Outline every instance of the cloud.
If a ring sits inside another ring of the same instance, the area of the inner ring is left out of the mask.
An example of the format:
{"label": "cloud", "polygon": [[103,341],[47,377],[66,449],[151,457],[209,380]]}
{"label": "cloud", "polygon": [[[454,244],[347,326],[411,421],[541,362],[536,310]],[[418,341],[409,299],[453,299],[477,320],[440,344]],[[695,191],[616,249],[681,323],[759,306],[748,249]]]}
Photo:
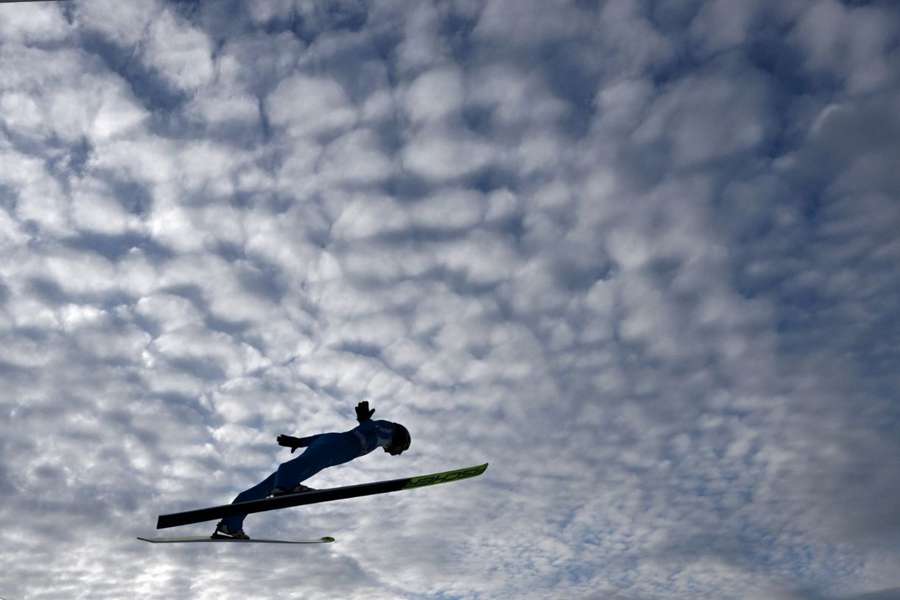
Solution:
{"label": "cloud", "polygon": [[417,175],[438,182],[452,179],[471,174],[488,166],[494,154],[488,143],[471,134],[457,134],[452,130],[437,128],[424,131],[405,148],[403,156],[405,166]]}
{"label": "cloud", "polygon": [[47,44],[60,41],[69,35],[69,27],[63,15],[53,7],[47,6],[38,6],[26,11],[20,8],[10,7],[4,11],[4,19],[0,27],[0,34],[2,38],[12,43],[25,45],[38,44]]}
{"label": "cloud", "polygon": [[883,7],[876,6],[870,7],[849,8],[838,2],[830,1],[809,8],[799,20],[796,35],[799,43],[806,52],[809,66],[820,73],[847,79],[847,90],[853,93],[863,93],[876,90],[893,77],[887,48],[894,33],[893,29],[897,20],[888,16]]}
{"label": "cloud", "polygon": [[133,48],[139,45],[148,33],[148,28],[151,24],[163,11],[163,5],[156,2],[149,2],[127,7],[117,7],[114,1],[107,0],[78,4],[75,8],[75,14],[78,24],[88,31],[97,31],[123,47]]}
{"label": "cloud", "polygon": [[[897,596],[897,362],[898,150],[896,19],[883,3],[727,2],[641,3],[609,2],[269,3],[4,5],[0,10],[0,429],[1,596],[7,597],[246,597],[264,588],[289,597],[475,598],[479,597],[887,599]],[[315,476],[316,488],[385,479],[490,461],[485,477],[452,485],[255,515],[246,524],[254,537],[337,537],[337,544],[296,554],[274,547],[205,549],[141,545],[157,514],[225,502],[289,458],[273,438],[347,429],[360,399],[412,430],[413,448],[399,461],[378,453]]]}
{"label": "cloud", "polygon": [[281,82],[268,100],[269,107],[268,116],[272,125],[287,134],[295,136],[310,136],[338,132],[350,126],[356,120],[356,113],[342,89],[336,82],[327,78],[314,78],[297,75]]}
{"label": "cloud", "polygon": [[406,104],[408,113],[413,122],[424,122],[439,121],[444,118],[457,115],[462,108],[464,95],[462,75],[458,68],[437,68],[422,74],[413,81],[408,90]]}
{"label": "cloud", "polygon": [[147,62],[170,83],[182,89],[193,89],[207,84],[213,76],[213,67],[211,59],[212,48],[205,34],[186,23],[181,23],[171,11],[164,11],[150,24],[145,52]]}

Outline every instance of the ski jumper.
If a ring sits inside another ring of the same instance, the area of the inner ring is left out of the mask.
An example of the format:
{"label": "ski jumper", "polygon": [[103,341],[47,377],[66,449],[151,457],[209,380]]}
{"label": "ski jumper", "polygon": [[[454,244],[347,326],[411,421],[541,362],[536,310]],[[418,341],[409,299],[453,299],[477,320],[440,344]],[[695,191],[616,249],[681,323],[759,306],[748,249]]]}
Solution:
{"label": "ski jumper", "polygon": [[[301,455],[280,465],[276,471],[254,486],[238,494],[232,503],[262,499],[270,496],[274,488],[289,489],[311,477],[323,469],[345,463],[367,454],[379,447],[384,447],[391,443],[394,430],[393,423],[381,420],[367,420],[352,430],[340,433],[326,433],[317,435]],[[223,518],[223,523],[232,531],[241,530],[246,514]]]}

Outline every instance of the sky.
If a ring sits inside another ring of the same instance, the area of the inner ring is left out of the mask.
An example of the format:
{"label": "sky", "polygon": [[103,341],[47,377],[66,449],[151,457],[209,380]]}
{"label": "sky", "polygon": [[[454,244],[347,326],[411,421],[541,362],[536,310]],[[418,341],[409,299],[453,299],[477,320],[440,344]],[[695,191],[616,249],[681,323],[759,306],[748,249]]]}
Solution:
{"label": "sky", "polygon": [[[897,600],[900,596],[900,10],[891,0],[442,0],[224,0],[201,2],[77,0],[0,5],[0,599],[286,599]],[[250,537],[337,538],[328,546],[146,545],[136,535],[208,535],[214,522],[155,532],[156,515],[228,502],[292,456],[274,437],[351,429],[357,401],[412,431],[412,447],[399,458],[376,452],[308,479],[313,488],[346,485],[491,463],[483,477],[442,486],[251,515],[244,524]]]}

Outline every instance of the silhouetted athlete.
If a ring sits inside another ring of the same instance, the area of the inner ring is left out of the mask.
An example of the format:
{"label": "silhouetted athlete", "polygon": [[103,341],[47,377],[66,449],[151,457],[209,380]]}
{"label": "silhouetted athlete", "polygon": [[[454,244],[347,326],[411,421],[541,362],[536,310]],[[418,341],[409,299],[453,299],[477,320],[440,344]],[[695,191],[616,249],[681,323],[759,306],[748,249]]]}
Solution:
{"label": "silhouetted athlete", "polygon": [[[402,425],[388,421],[370,419],[375,411],[369,408],[367,400],[356,405],[356,415],[359,425],[350,431],[339,433],[326,433],[300,438],[282,434],[277,437],[277,444],[291,448],[292,453],[299,447],[307,447],[301,455],[280,465],[278,469],[258,484],[242,492],[234,499],[233,503],[262,499],[266,497],[313,490],[299,483],[326,468],[345,463],[364,455],[379,447],[391,455],[399,455],[409,448],[411,440],[408,430]],[[241,527],[247,514],[241,514],[222,519],[217,525],[211,538],[249,539]]]}

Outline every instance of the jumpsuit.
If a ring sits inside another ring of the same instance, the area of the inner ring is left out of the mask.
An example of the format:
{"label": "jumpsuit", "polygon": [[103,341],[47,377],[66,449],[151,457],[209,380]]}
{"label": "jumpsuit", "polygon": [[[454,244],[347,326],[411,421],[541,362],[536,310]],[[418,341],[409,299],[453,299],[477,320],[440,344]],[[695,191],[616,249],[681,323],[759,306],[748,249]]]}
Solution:
{"label": "jumpsuit", "polygon": [[[291,460],[281,464],[276,471],[254,486],[238,494],[232,503],[262,499],[270,496],[274,488],[290,489],[324,469],[351,461],[372,451],[376,448],[388,446],[392,439],[394,427],[392,422],[378,420],[367,420],[352,430],[340,433],[326,433],[317,435],[303,453]],[[240,531],[247,514],[240,514],[223,519],[222,523],[231,531]]]}

